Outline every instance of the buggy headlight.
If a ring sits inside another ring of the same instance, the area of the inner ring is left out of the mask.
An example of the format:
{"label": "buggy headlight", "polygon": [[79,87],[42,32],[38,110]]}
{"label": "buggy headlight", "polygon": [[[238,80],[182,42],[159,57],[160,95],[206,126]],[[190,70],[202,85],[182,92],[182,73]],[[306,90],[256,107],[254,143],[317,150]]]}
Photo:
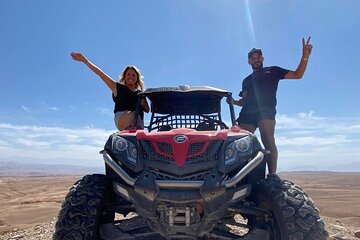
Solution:
{"label": "buggy headlight", "polygon": [[234,141],[227,146],[225,150],[224,157],[225,161],[225,165],[229,165],[233,163],[239,158],[245,156],[246,156],[252,153],[251,146],[251,139],[249,136],[245,136],[247,137],[244,137]]}
{"label": "buggy headlight", "polygon": [[112,147],[115,153],[121,154],[122,155],[122,159],[134,164],[136,164],[138,155],[137,149],[135,145],[131,142],[124,138],[119,136],[117,136],[113,138]]}
{"label": "buggy headlight", "polygon": [[116,151],[122,152],[126,150],[128,147],[128,141],[125,139],[119,136],[116,136],[113,140],[113,149]]}
{"label": "buggy headlight", "polygon": [[132,143],[128,141],[128,147],[127,151],[128,155],[128,160],[133,163],[136,164],[137,160],[137,155],[138,157],[137,150],[136,146]]}

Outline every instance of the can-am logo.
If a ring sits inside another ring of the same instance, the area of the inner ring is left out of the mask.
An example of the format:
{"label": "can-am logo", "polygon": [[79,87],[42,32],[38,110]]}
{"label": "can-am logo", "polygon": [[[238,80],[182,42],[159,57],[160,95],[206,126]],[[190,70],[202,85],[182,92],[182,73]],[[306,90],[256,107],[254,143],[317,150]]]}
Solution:
{"label": "can-am logo", "polygon": [[185,135],[178,135],[174,137],[175,142],[180,143],[184,143],[187,139]]}

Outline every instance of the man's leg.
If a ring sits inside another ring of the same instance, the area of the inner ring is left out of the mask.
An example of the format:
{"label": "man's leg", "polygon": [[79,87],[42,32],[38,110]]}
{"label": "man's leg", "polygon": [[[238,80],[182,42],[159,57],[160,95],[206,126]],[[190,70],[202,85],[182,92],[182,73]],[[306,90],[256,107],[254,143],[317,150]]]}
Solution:
{"label": "man's leg", "polygon": [[268,119],[264,119],[258,122],[262,143],[263,142],[265,149],[270,150],[271,152],[271,158],[267,160],[268,168],[269,174],[276,173],[277,165],[278,154],[277,147],[276,148],[274,133],[275,135],[275,120]]}

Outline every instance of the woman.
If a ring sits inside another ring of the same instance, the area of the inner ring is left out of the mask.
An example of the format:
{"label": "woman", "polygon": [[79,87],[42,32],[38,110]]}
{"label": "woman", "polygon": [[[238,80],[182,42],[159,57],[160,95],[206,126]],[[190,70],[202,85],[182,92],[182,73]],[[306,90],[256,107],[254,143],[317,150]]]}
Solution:
{"label": "woman", "polygon": [[[118,82],[115,81],[105,73],[102,70],[92,63],[81,53],[72,52],[71,56],[74,60],[82,62],[88,66],[93,72],[99,76],[110,89],[112,92],[112,98],[115,103],[114,114],[115,114],[114,119],[116,127],[121,131],[128,128],[133,125],[134,115],[138,98],[138,93],[144,90],[144,85],[142,80],[142,76],[139,70],[134,66],[127,66],[123,71]],[[149,107],[145,98],[141,98],[141,103],[142,111],[140,111],[140,118],[138,119],[137,128],[143,128],[143,111],[149,112]]]}

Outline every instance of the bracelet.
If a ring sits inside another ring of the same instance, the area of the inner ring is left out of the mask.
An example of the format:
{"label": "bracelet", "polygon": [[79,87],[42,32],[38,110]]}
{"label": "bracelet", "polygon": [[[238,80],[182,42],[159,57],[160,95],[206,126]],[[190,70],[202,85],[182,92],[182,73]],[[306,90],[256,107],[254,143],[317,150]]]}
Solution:
{"label": "bracelet", "polygon": [[303,58],[304,61],[307,61],[309,59],[307,58]]}

